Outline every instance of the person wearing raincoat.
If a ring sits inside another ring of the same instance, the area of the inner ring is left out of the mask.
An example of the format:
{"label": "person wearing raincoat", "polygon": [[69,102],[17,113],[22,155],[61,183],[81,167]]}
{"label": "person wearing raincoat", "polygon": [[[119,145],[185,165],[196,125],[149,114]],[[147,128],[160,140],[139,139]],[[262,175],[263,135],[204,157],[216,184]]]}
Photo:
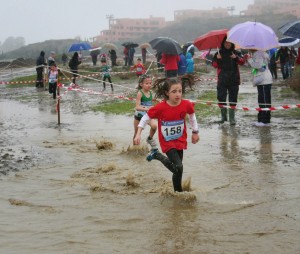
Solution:
{"label": "person wearing raincoat", "polygon": [[112,49],[109,51],[109,55],[112,63],[112,67],[117,66],[117,62],[115,61],[117,61],[117,57],[116,50]]}
{"label": "person wearing raincoat", "polygon": [[289,76],[289,70],[290,60],[289,62],[290,50],[287,48],[289,47],[279,47],[281,48],[277,51],[276,60],[277,63],[280,63],[281,70],[282,76],[283,79],[287,79]]}
{"label": "person wearing raincoat", "polygon": [[[228,120],[227,117],[227,108],[222,107],[227,105],[227,95],[229,100],[229,105],[235,107],[237,103],[240,81],[240,74],[238,65],[243,65],[245,62],[244,58],[241,57],[241,53],[235,50],[235,46],[233,43],[226,41],[227,37],[225,37],[222,42],[221,47],[219,51],[215,53],[212,63],[213,67],[217,68],[217,74],[218,78],[217,85],[217,97],[221,111],[221,119],[220,123],[223,123]],[[235,116],[235,109],[230,107],[229,112],[229,117],[230,125],[236,125]]]}
{"label": "person wearing raincoat", "polygon": [[69,67],[73,77],[72,79],[72,83],[75,84],[76,80],[76,79],[78,76],[78,67],[81,63],[81,61],[79,59],[78,52],[74,52],[73,56],[72,57],[69,62]]}
{"label": "person wearing raincoat", "polygon": [[194,73],[194,61],[193,56],[189,51],[186,56],[186,72],[187,74],[191,74]]}
{"label": "person wearing raincoat", "polygon": [[178,63],[180,60],[180,59],[179,55],[171,55],[163,53],[162,52],[162,57],[160,61],[160,63],[164,65],[165,73],[166,78],[177,77],[178,71]]}

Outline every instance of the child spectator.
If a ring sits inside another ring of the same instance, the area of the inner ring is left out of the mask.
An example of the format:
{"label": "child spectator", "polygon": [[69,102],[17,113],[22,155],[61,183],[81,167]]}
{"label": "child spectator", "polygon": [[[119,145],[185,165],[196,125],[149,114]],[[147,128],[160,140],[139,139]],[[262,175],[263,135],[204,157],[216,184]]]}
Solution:
{"label": "child spectator", "polygon": [[189,51],[186,56],[186,66],[187,64],[186,73],[188,74],[192,74],[194,71],[194,62],[192,54]]}

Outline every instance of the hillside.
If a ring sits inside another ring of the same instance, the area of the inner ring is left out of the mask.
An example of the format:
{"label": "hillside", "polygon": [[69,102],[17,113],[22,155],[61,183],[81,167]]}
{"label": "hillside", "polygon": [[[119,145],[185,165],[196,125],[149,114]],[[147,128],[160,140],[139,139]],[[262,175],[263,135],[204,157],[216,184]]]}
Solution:
{"label": "hillside", "polygon": [[0,55],[0,60],[6,59],[25,58],[23,59],[32,58],[36,59],[39,55],[42,50],[45,51],[46,55],[49,55],[50,51],[54,51],[58,54],[62,54],[63,52],[67,52],[67,51],[72,43],[76,42],[76,40],[74,39],[65,39],[61,40],[49,40],[42,42],[27,45],[20,48],[19,49],[8,52],[2,55]]}
{"label": "hillside", "polygon": [[[236,17],[238,16],[223,18],[193,18],[185,20],[181,22],[175,22],[164,28],[156,31],[148,35],[134,39],[132,40],[138,43],[142,43],[147,42],[159,36],[165,36],[170,37],[176,40],[181,44],[192,41],[199,36],[211,30],[228,28],[229,29],[235,25],[247,21],[255,21],[260,22],[272,27],[280,39],[282,35],[278,30],[279,27],[288,22],[297,18],[291,15],[277,15],[276,18],[272,15],[268,16],[264,15],[265,16],[249,17]],[[36,58],[42,50],[46,51],[46,56],[50,51],[54,50],[58,56],[67,51],[69,47],[76,40],[72,39],[67,39],[65,40],[46,40],[48,41],[28,45],[16,50],[9,52],[0,56],[0,59],[29,58]],[[118,55],[122,55],[122,49],[121,42],[114,43],[118,46]]]}

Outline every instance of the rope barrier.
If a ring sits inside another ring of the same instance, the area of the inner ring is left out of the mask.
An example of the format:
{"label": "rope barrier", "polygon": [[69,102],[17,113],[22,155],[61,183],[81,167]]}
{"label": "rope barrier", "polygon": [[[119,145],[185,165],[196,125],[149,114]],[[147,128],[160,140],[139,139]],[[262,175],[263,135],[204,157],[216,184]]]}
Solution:
{"label": "rope barrier", "polygon": [[[300,108],[300,104],[276,106],[276,107],[255,108],[238,106],[222,105],[221,103],[227,104],[228,103],[230,104],[230,102],[217,102],[208,101],[194,100],[190,101],[196,104],[204,104],[210,106],[217,106],[220,108],[228,108],[238,110],[249,111],[253,110],[258,111],[273,111],[278,110],[289,109]],[[67,92],[72,91],[84,93],[94,95],[99,95],[108,97],[112,97],[118,99],[122,99],[132,101],[136,99],[128,97],[125,93],[122,95],[109,94],[95,91],[91,89],[84,88],[72,83],[66,88],[66,86],[60,83],[57,85],[66,90],[63,94],[58,96],[59,101]],[[23,81],[9,82],[1,81],[0,84],[22,84],[35,83],[36,80],[32,81]],[[90,76],[101,75],[101,73],[89,75],[80,75],[78,76],[99,82],[103,83],[103,80],[93,78]],[[118,84],[104,81],[108,84],[112,84],[112,85],[121,87],[125,89],[137,91],[135,90],[137,89]],[[61,71],[65,77],[64,79],[71,80],[63,73],[65,72],[70,74],[74,74],[72,72],[64,69],[60,68]],[[208,78],[206,79],[200,78],[196,80],[203,81],[214,81],[218,78]],[[127,72],[114,72],[117,73],[129,73]]]}
{"label": "rope barrier", "polygon": [[[256,108],[237,106],[232,106],[219,104],[220,102],[205,101],[197,100],[190,100],[192,103],[197,104],[204,104],[210,106],[216,106],[220,108],[228,108],[237,110],[250,111],[271,111],[287,109],[300,108],[300,104],[290,105],[285,105],[273,107],[260,108]],[[120,99],[131,101],[135,101],[136,99],[137,98],[129,97],[125,96],[127,95],[122,95],[106,94],[102,92],[98,92],[91,89],[87,89],[74,84],[71,84],[67,89],[69,90],[67,91],[72,91],[89,94],[90,95],[98,95]],[[62,88],[65,88],[65,85],[61,85]],[[153,100],[156,101],[161,101],[159,100]]]}

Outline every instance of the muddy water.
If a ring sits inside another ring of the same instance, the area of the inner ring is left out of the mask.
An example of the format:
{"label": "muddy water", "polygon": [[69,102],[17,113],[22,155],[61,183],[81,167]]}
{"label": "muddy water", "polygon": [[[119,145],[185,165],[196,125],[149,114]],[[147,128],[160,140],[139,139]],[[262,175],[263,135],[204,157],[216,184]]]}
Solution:
{"label": "muddy water", "polygon": [[[172,193],[171,174],[158,162],[146,162],[144,149],[130,149],[132,134],[132,117],[90,113],[87,107],[89,103],[102,100],[98,97],[91,98],[86,95],[68,94],[62,101],[61,125],[57,126],[57,116],[54,103],[47,93],[33,88],[6,90],[2,88],[0,104],[0,168],[2,173],[0,177],[0,203],[1,207],[0,226],[0,239],[1,253],[172,253],[300,253],[300,218],[299,127],[300,120],[274,112],[271,127],[259,128],[250,125],[256,118],[256,112],[237,112],[238,124],[234,127],[217,125],[214,119],[203,121],[199,119],[201,141],[196,145],[189,143],[189,148],[184,155],[184,179],[192,190],[179,194]],[[245,103],[256,103],[256,90],[246,83],[241,90]],[[100,150],[96,147],[100,142],[113,145]],[[31,95],[31,98],[18,102],[15,97]],[[204,86],[198,86],[199,93]]]}

